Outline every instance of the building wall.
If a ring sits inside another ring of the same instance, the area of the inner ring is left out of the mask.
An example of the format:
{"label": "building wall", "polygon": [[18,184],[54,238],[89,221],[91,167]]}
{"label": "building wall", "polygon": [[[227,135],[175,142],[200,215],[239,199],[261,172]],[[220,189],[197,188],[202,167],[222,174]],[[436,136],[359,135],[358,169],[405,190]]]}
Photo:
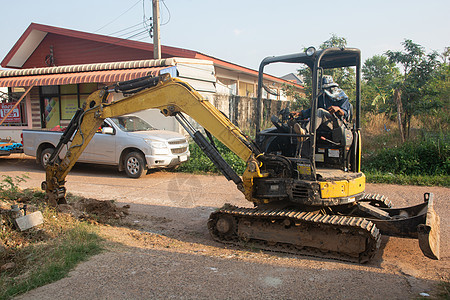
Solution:
{"label": "building wall", "polygon": [[[153,53],[147,50],[134,49],[129,47],[125,47],[118,44],[113,45],[89,40],[48,33],[41,43],[27,60],[22,68],[46,67],[55,65],[58,66],[97,63],[124,61],[134,60],[153,59]],[[49,56],[51,47],[53,47],[53,61],[51,61]]]}
{"label": "building wall", "polygon": [[[249,97],[257,97],[258,77],[231,71],[221,68],[215,67],[216,75],[219,86],[221,92],[238,96]],[[274,92],[279,95],[273,95],[268,93],[263,89],[262,93],[263,97],[275,100],[293,100],[292,98],[285,95],[283,91],[283,86],[280,82],[266,79],[264,79],[264,84]],[[300,88],[296,88],[299,93],[304,93]]]}

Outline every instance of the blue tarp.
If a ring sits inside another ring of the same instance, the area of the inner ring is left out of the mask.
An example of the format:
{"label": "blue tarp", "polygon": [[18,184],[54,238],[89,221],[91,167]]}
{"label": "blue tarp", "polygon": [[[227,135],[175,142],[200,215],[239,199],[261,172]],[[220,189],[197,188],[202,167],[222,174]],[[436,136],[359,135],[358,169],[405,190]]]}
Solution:
{"label": "blue tarp", "polygon": [[20,143],[4,143],[0,142],[0,150],[5,151],[9,151],[22,147],[22,144]]}

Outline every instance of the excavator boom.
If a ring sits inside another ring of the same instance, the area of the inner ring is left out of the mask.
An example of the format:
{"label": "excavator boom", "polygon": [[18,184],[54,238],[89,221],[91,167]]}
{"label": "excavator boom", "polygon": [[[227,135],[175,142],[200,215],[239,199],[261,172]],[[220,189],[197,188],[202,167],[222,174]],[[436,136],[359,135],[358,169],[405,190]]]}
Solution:
{"label": "excavator boom", "polygon": [[[240,177],[226,164],[215,148],[210,145],[203,135],[192,127],[182,113],[189,115],[243,160],[247,161],[259,152],[256,146],[224,115],[218,110],[206,99],[186,83],[176,78],[171,78],[169,73],[159,77],[151,78],[144,78],[127,82],[121,82],[109,90],[104,89],[92,93],[80,109],[75,114],[50,160],[46,170],[46,181],[42,183],[42,188],[47,191],[48,198],[54,204],[64,202],[65,192],[64,184],[65,178],[105,118],[118,116],[152,108],[158,109],[166,116],[174,116],[192,136],[202,149],[207,150],[207,154],[228,179],[234,181],[240,190],[244,191]],[[108,94],[113,90],[117,92],[134,93],[133,95],[111,103],[107,103]],[[63,146],[67,145],[70,140],[71,144],[64,158],[60,160],[58,156]],[[135,92],[137,88],[142,91]]]}

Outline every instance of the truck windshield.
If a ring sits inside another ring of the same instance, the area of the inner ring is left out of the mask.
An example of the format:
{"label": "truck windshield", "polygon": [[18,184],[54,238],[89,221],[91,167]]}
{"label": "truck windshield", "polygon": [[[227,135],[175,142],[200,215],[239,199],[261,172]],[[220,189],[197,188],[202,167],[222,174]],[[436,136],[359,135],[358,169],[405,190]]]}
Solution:
{"label": "truck windshield", "polygon": [[144,131],[155,130],[157,129],[153,127],[149,124],[140,118],[135,116],[122,116],[118,117],[111,118],[111,119],[118,127],[124,131],[129,132]]}

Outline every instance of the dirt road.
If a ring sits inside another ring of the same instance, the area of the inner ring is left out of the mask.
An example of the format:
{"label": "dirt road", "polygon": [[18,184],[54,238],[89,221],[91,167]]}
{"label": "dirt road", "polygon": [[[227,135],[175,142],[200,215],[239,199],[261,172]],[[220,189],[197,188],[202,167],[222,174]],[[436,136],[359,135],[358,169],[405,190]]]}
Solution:
{"label": "dirt road", "polygon": [[[105,200],[113,199],[124,204],[130,204],[130,214],[126,219],[128,226],[120,227],[103,226],[101,233],[110,240],[107,251],[81,264],[66,278],[23,295],[20,299],[136,299],[151,298],[222,299],[226,298],[339,299],[409,299],[418,297],[421,292],[433,294],[436,284],[443,280],[450,281],[449,209],[450,189],[376,184],[368,184],[367,192],[385,194],[397,207],[420,203],[424,192],[433,192],[437,203],[436,208],[441,218],[441,261],[434,261],[423,257],[415,240],[383,237],[382,249],[370,264],[360,265],[342,262],[224,246],[211,240],[206,227],[206,222],[210,213],[226,202],[242,206],[250,206],[233,184],[220,176],[206,176],[159,172],[152,173],[138,180],[127,178],[113,168],[80,164],[68,175],[66,187],[70,193]],[[16,176],[26,173],[31,177],[22,187],[39,187],[45,173],[30,158],[14,156],[9,158],[0,158],[0,175]]]}

